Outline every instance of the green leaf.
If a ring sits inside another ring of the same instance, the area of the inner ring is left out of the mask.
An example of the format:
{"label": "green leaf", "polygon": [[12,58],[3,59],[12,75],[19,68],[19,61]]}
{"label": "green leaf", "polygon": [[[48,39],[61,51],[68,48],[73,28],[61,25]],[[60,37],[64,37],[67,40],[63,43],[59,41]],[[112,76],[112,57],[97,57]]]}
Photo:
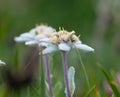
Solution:
{"label": "green leaf", "polygon": [[6,86],[4,86],[0,88],[0,97],[6,97],[7,96],[7,92],[8,90]]}
{"label": "green leaf", "polygon": [[107,72],[106,72],[102,66],[98,63],[97,64],[98,68],[100,69],[106,78],[106,79],[112,90],[115,96],[116,97],[120,97],[120,93],[117,88],[115,84],[112,82],[114,82],[111,78],[111,76],[110,78]]}
{"label": "green leaf", "polygon": [[[71,66],[68,71],[68,75],[69,85],[70,89],[71,97],[73,97],[73,96],[75,89],[74,74],[75,76],[75,68],[72,66]],[[65,88],[65,92],[66,94],[66,90]]]}
{"label": "green leaf", "polygon": [[53,93],[54,91],[54,96],[57,97],[58,97],[59,94],[61,89],[62,89],[62,85],[61,82],[57,82],[54,88]]}

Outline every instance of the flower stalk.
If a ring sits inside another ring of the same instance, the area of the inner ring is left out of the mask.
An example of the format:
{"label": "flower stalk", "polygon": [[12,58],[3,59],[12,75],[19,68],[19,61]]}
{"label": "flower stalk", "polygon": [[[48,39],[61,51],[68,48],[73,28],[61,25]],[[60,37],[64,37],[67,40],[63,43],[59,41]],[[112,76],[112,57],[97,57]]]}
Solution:
{"label": "flower stalk", "polygon": [[53,97],[53,92],[51,82],[50,72],[50,68],[49,64],[50,66],[49,61],[49,56],[48,55],[44,55],[43,57],[45,66],[45,72],[47,77],[47,81],[49,86],[49,89],[50,97]]}
{"label": "flower stalk", "polygon": [[40,69],[41,67],[40,71],[41,69],[40,75],[41,73],[41,93],[42,97],[45,97],[45,78],[44,71],[44,67],[42,63],[43,63],[42,60],[42,52],[40,50],[40,62],[41,66]]}
{"label": "flower stalk", "polygon": [[76,53],[78,54],[79,60],[83,70],[87,84],[88,88],[89,91],[90,89],[90,83],[86,69],[86,68],[83,62],[79,51],[76,49]]}
{"label": "flower stalk", "polygon": [[64,80],[66,87],[66,95],[67,97],[71,97],[70,90],[69,82],[68,77],[68,73],[67,60],[67,52],[63,51],[62,50],[61,56],[62,54],[62,60],[64,72]]}

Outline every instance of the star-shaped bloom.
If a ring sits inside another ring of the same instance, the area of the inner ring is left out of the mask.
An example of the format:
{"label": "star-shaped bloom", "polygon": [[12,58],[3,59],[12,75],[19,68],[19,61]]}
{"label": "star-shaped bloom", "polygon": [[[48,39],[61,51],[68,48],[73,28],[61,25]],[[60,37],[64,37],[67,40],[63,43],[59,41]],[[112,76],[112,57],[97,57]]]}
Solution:
{"label": "star-shaped bloom", "polygon": [[79,39],[80,38],[76,36],[74,31],[69,32],[65,30],[61,30],[58,32],[54,32],[49,41],[50,43],[51,41],[51,45],[50,45],[46,48],[43,50],[43,54],[48,54],[59,50],[62,51],[68,52],[69,51],[73,48],[77,48],[81,50],[88,51],[92,51],[93,53],[94,49],[87,45],[82,43]]}
{"label": "star-shaped bloom", "polygon": [[42,25],[38,26],[37,26],[29,31],[29,32],[24,33],[17,37],[15,37],[15,41],[18,42],[25,42],[25,45],[36,45],[36,44],[40,46],[45,46],[46,48],[47,44],[47,43],[43,41],[49,41],[49,36],[50,38],[51,34],[56,30],[52,28],[53,27]]}

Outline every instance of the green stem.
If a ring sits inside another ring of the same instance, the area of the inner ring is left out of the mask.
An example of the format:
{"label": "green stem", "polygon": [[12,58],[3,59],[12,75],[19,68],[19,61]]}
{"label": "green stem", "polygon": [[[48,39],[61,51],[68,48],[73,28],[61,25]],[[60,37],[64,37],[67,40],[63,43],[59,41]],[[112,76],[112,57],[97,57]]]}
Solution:
{"label": "green stem", "polygon": [[80,62],[82,66],[83,70],[86,80],[89,91],[90,89],[90,84],[87,73],[85,65],[83,63],[81,56],[78,50],[76,48],[77,53],[79,53],[78,55],[79,57]]}
{"label": "green stem", "polygon": [[88,87],[89,91],[90,89],[90,84],[89,80],[86,69],[85,65],[83,63],[81,56],[80,57],[80,61],[85,75],[86,80]]}

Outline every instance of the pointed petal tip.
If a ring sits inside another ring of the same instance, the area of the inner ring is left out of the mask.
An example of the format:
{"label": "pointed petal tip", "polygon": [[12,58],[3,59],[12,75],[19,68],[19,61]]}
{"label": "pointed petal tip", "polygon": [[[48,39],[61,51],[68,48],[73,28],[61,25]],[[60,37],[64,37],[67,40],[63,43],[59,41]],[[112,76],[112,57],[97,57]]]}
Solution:
{"label": "pointed petal tip", "polygon": [[95,51],[91,46],[89,50],[90,52],[94,52]]}
{"label": "pointed petal tip", "polygon": [[14,40],[14,41],[18,42],[20,40],[19,37],[15,37]]}
{"label": "pointed petal tip", "polygon": [[14,40],[16,42],[23,42],[27,40],[21,37],[15,37]]}
{"label": "pointed petal tip", "polygon": [[75,44],[75,47],[84,51],[89,52],[94,52],[94,49],[91,47],[85,44]]}

